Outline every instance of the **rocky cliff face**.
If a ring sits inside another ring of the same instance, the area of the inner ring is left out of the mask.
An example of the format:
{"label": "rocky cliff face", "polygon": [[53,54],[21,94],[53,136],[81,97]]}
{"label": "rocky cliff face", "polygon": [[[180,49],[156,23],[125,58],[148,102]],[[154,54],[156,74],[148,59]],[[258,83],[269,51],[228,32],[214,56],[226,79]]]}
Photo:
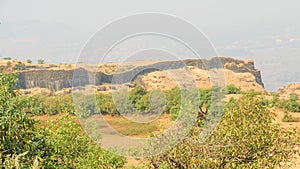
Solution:
{"label": "rocky cliff face", "polygon": [[[224,71],[227,82],[225,83],[235,82],[230,79],[236,80],[237,76],[241,81],[245,80],[246,84],[250,82],[263,88],[263,84],[259,70],[255,69],[253,61],[246,61],[229,58],[220,57],[219,61],[216,57],[209,60],[191,59],[180,61],[165,61],[139,66],[132,66],[132,68],[124,72],[118,73],[107,74],[101,71],[94,73],[92,73],[82,68],[74,70],[29,70],[19,72],[19,82],[16,84],[17,88],[26,89],[39,87],[40,88],[46,88],[52,91],[55,91],[76,86],[83,86],[89,84],[93,84],[100,85],[109,83],[120,84],[135,82],[139,82],[148,83],[144,81],[147,80],[151,81],[151,78],[141,78],[154,75],[160,72],[171,71],[189,68],[195,76],[196,81],[206,86],[208,78],[209,78],[205,72],[209,69],[213,69],[217,67],[224,67]],[[170,80],[166,76],[166,74],[161,73],[156,78],[159,80],[154,81],[158,86],[165,82],[167,86],[173,86],[167,84]]]}
{"label": "rocky cliff face", "polygon": [[17,88],[25,89],[38,87],[41,88],[47,88],[54,91],[59,90],[65,88],[70,88],[72,85],[72,81],[73,71],[71,70],[30,70],[32,71],[21,72],[19,73],[18,78],[17,85],[16,83]]}

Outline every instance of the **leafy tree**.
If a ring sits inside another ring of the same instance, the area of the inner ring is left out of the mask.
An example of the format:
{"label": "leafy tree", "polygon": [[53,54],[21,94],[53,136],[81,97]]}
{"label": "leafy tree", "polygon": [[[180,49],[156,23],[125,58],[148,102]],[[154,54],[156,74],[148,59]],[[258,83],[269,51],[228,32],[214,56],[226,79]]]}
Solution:
{"label": "leafy tree", "polygon": [[31,103],[38,100],[40,98],[26,97],[21,97],[12,89],[16,80],[16,74],[6,74],[0,73],[0,124],[1,128],[0,133],[0,168],[29,168],[33,167],[50,168],[122,168],[125,162],[126,162],[124,157],[120,157],[102,149],[102,148],[91,141],[87,136],[82,133],[82,129],[75,122],[72,117],[66,116],[50,124],[51,125],[38,130],[35,126],[37,122],[29,117],[27,113],[37,112],[41,109],[35,110],[40,107],[39,102],[31,107]]}
{"label": "leafy tree", "polygon": [[118,113],[113,100],[111,94],[104,94],[100,93],[96,95],[97,108],[98,112],[101,112],[101,114],[109,114],[113,116],[116,115],[120,114]]}
{"label": "leafy tree", "polygon": [[[172,113],[171,112],[172,107],[180,107],[181,101],[181,92],[180,88],[176,87],[170,90],[165,91],[165,94],[167,102],[165,108],[165,110],[164,111],[168,113]],[[180,109],[173,109],[172,114],[178,114],[178,111],[175,111]]]}
{"label": "leafy tree", "polygon": [[[187,138],[186,138],[170,150],[166,152],[147,159],[149,160],[148,167],[151,168],[273,168],[280,167],[290,160],[293,154],[297,152],[296,148],[299,144],[299,135],[293,130],[283,128],[273,122],[275,115],[265,106],[261,105],[261,100],[252,96],[244,96],[238,100],[232,99],[227,105],[225,109],[226,113],[212,135],[204,142],[200,142],[200,134],[203,128],[195,126]],[[158,140],[159,145],[161,145],[163,140]]]}
{"label": "leafy tree", "polygon": [[133,105],[135,105],[146,93],[146,91],[140,86],[138,85],[130,91],[129,96],[130,99]]}
{"label": "leafy tree", "polygon": [[138,111],[145,112],[149,111],[150,107],[150,99],[149,101],[150,97],[150,93],[148,93],[144,95],[135,103],[135,106]]}
{"label": "leafy tree", "polygon": [[26,109],[26,105],[22,99],[20,99],[19,95],[13,91],[13,87],[16,81],[16,74],[6,74],[0,73],[0,124],[1,128],[0,133],[0,154],[2,154],[1,162],[5,161],[4,157],[23,153],[28,152],[24,161],[23,168],[31,160],[36,156],[44,156],[45,154],[44,148],[45,144],[35,128],[36,121],[30,118],[23,109]]}

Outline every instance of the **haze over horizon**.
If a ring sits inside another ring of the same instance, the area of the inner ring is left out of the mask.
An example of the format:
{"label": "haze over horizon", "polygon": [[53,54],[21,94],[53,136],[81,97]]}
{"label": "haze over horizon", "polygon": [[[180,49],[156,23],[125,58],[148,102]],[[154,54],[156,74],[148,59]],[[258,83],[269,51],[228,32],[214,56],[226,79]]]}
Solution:
{"label": "haze over horizon", "polygon": [[52,0],[44,2],[36,0],[19,1],[11,0],[0,0],[0,58],[6,57],[10,57],[23,60],[30,59],[35,62],[39,59],[43,59],[49,63],[75,63],[81,50],[93,34],[109,23],[123,17],[135,14],[149,12],[155,12],[173,15],[183,19],[195,26],[205,34],[215,47],[219,56],[226,56],[241,59],[254,59],[256,68],[262,71],[262,76],[266,89],[273,91],[284,85],[294,82],[299,82],[300,77],[299,64],[300,59],[299,55],[300,51],[300,12],[299,8],[300,2],[293,0],[287,2],[261,1],[255,0],[247,2],[230,0],[225,2],[213,1],[192,1],[185,3],[178,1],[161,1],[142,2],[137,0],[124,2],[114,1],[105,2],[92,0],[81,2]]}

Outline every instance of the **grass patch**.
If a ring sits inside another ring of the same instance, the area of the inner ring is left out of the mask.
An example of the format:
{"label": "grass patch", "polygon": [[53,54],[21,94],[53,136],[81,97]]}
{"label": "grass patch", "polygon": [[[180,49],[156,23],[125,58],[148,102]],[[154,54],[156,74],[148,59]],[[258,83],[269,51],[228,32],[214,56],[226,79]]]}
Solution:
{"label": "grass patch", "polygon": [[137,123],[126,119],[122,117],[110,117],[109,119],[105,118],[108,123],[116,130],[124,135],[129,136],[133,136],[146,137],[150,134],[156,131],[159,131],[159,126],[156,122],[146,123]]}

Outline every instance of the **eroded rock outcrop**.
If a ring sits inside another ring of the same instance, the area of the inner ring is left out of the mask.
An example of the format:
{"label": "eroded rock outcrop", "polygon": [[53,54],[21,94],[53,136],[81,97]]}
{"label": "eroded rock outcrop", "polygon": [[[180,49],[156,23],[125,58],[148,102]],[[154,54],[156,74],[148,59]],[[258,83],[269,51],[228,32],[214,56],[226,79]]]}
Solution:
{"label": "eroded rock outcrop", "polygon": [[[263,89],[263,84],[259,70],[255,69],[253,61],[247,61],[232,59],[233,58],[218,57],[220,58],[204,59],[189,59],[181,61],[163,61],[139,66],[133,65],[127,71],[116,73],[108,73],[100,71],[93,73],[83,68],[67,70],[34,70],[20,71],[18,76],[19,80],[17,84],[16,83],[17,88],[25,89],[36,88],[46,88],[52,91],[57,91],[65,88],[69,88],[79,86],[84,86],[90,84],[95,84],[98,86],[111,83],[118,84],[133,83],[139,83],[145,85],[145,87],[152,88],[167,89],[175,86],[177,82],[172,82],[172,80],[166,72],[171,71],[176,74],[180,74],[180,70],[187,69],[191,72],[196,82],[198,87],[209,86],[209,77],[206,70],[208,70],[224,68],[225,79],[227,84],[234,83],[240,86],[252,85],[246,88],[256,87]],[[183,75],[182,79],[188,78]]]}

